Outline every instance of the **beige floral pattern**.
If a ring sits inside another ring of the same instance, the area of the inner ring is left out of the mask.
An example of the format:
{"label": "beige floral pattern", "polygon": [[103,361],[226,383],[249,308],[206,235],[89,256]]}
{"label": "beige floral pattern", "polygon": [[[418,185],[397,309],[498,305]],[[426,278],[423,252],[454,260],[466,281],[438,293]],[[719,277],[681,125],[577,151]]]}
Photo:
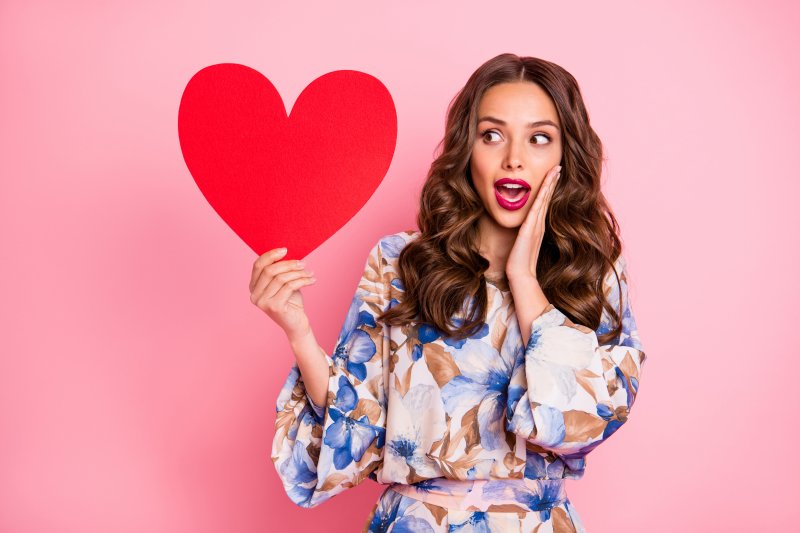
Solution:
{"label": "beige floral pattern", "polygon": [[512,512],[521,531],[535,519],[540,531],[553,531],[556,518],[564,526],[555,530],[581,531],[580,519],[563,491],[563,480],[583,477],[587,454],[627,422],[637,394],[645,356],[628,299],[625,259],[620,255],[615,264],[621,287],[612,271],[603,282],[611,304],[622,308],[623,332],[611,343],[600,346],[597,337],[610,329],[610,317],[605,313],[597,331],[575,323],[552,304],[533,321],[530,338],[523,342],[508,285],[503,279],[487,282],[489,308],[484,328],[465,340],[451,340],[431,325],[417,322],[393,328],[376,321],[377,314],[401,301],[405,290],[397,273],[397,258],[403,247],[420,233],[407,231],[385,236],[371,249],[334,350],[327,358],[330,374],[326,405],[318,406],[311,401],[295,363],[279,395],[271,457],[290,499],[302,507],[313,507],[368,478],[390,486],[370,513],[368,531],[388,531],[491,530],[490,523],[507,523]]}

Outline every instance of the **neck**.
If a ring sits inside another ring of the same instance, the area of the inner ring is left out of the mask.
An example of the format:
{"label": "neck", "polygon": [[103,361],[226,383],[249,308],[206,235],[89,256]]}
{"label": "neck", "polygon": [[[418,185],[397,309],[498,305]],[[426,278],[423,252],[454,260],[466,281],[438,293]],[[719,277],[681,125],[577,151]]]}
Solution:
{"label": "neck", "polygon": [[518,228],[508,228],[498,225],[489,215],[484,215],[479,221],[479,253],[487,259],[490,263],[489,272],[496,274],[500,274],[504,273],[507,259],[514,244],[518,232]]}

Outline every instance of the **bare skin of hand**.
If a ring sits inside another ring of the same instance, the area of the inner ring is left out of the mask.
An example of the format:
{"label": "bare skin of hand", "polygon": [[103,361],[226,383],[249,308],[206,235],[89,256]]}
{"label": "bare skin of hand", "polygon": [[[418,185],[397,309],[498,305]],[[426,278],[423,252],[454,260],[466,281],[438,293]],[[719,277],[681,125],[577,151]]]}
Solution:
{"label": "bare skin of hand", "polygon": [[520,227],[506,265],[506,273],[508,277],[523,342],[527,345],[531,332],[532,323],[550,304],[536,277],[536,267],[545,229],[545,219],[550,200],[561,169],[557,166],[550,170],[538,192],[534,203]]}
{"label": "bare skin of hand", "polygon": [[561,166],[555,166],[549,171],[538,192],[534,202],[525,219],[519,229],[513,246],[506,263],[506,274],[509,280],[520,279],[536,278],[536,267],[545,229],[545,221],[547,210],[561,170]]}
{"label": "bare skin of hand", "polygon": [[312,284],[316,281],[312,271],[303,268],[304,264],[297,260],[278,260],[287,253],[283,247],[267,251],[257,258],[253,265],[249,288],[251,302],[264,312],[283,329],[289,339],[301,339],[310,332],[310,323],[305,312],[300,288]]}

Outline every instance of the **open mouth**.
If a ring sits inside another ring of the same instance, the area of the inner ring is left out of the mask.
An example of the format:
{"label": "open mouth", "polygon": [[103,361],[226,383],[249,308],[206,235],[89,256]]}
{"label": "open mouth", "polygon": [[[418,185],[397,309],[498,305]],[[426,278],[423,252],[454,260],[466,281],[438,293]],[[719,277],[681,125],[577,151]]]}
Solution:
{"label": "open mouth", "polygon": [[496,191],[505,199],[512,203],[516,202],[522,199],[523,197],[530,189],[516,184],[505,184],[503,185],[499,185],[495,187]]}

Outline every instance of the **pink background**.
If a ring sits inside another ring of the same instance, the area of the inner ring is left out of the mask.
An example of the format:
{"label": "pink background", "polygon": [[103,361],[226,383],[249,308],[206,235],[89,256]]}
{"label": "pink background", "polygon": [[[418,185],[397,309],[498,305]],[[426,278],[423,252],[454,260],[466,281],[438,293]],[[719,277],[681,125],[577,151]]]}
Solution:
{"label": "pink background", "polygon": [[795,497],[800,460],[796,451],[800,330],[796,325],[800,293],[798,181],[798,8],[790,2],[591,2],[550,3],[382,2],[175,2],[5,2],[0,3],[0,325],[0,530],[7,532],[84,532],[348,531],[359,530],[382,488],[370,480],[315,509],[300,509],[287,499],[269,457],[276,396],[293,360],[282,331],[249,301],[248,282],[255,255],[213,212],[194,183],[182,159],[177,134],[177,112],[182,90],[195,71],[212,64],[232,61],[260,70],[275,84],[289,108],[307,83],[333,69],[356,69],[378,77],[392,93],[398,112],[398,142],[393,163],[381,187],[351,222],[307,258],[319,281],[303,291],[318,340],[331,350],[370,247],[383,235],[413,227],[418,192],[443,131],[446,105],[476,67],[498,53],[509,51],[553,60],[575,74],[608,154],[605,189],[622,226],[637,322],[649,357],[630,424],[589,457],[585,479],[568,484],[569,493],[590,532],[781,530],[800,519]]}

